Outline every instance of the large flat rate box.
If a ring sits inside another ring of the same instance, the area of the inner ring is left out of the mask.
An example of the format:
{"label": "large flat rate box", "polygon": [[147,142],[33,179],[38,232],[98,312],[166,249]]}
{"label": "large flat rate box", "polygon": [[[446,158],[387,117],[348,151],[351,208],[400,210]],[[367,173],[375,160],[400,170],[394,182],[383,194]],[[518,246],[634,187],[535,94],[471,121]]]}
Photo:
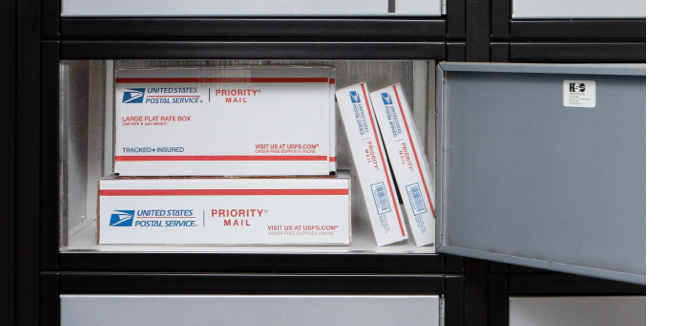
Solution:
{"label": "large flat rate box", "polygon": [[116,71],[116,114],[115,173],[122,176],[274,176],[297,175],[329,175],[333,170],[335,134],[330,126],[336,108],[329,101],[334,92],[334,83],[331,69],[306,67],[264,68],[243,67],[227,69],[154,69],[122,70]]}
{"label": "large flat rate box", "polygon": [[98,235],[100,244],[199,245],[348,245],[350,241],[350,178],[321,177],[317,178],[305,178],[161,179],[119,179],[107,178],[100,181]]}

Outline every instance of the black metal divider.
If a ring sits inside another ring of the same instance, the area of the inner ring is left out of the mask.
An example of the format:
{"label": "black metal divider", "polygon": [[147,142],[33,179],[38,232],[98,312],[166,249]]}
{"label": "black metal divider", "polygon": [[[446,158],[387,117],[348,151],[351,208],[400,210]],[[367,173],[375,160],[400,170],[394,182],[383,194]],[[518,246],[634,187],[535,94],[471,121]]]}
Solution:
{"label": "black metal divider", "polygon": [[16,124],[16,43],[15,36],[16,22],[14,1],[5,1],[0,4],[0,43],[4,44],[0,51],[0,77],[0,86],[4,91],[3,105],[0,109],[0,158],[0,198],[0,206],[3,212],[0,217],[0,324],[10,325],[14,323],[15,298],[14,296],[15,284],[15,190],[16,182],[15,178]]}

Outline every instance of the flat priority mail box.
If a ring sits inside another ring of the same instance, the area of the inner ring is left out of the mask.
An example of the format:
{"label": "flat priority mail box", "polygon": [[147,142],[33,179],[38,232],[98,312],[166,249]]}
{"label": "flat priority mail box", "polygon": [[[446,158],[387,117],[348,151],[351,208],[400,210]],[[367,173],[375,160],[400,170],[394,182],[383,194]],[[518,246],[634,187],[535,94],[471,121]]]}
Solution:
{"label": "flat priority mail box", "polygon": [[314,178],[254,178],[188,179],[125,179],[105,178],[100,181],[98,229],[98,244],[165,245],[348,245],[350,241],[350,179],[341,177],[318,177]]}
{"label": "flat priority mail box", "polygon": [[435,220],[433,182],[428,167],[427,162],[411,112],[399,83],[371,93],[370,96],[388,156],[406,211],[411,230],[417,246],[424,246],[434,243],[435,231]]}
{"label": "flat priority mail box", "polygon": [[407,239],[408,236],[391,174],[389,169],[388,160],[369,98],[366,83],[361,83],[337,91],[336,96],[348,139],[351,151],[375,236],[378,246],[384,246]]}
{"label": "flat priority mail box", "polygon": [[120,70],[116,72],[115,83],[116,87],[115,162],[114,172],[121,176],[251,176],[328,175],[335,166],[335,130],[330,126],[335,109],[330,100],[334,93],[332,69],[322,67],[287,67],[283,68],[236,67],[232,68],[178,69],[168,68]]}

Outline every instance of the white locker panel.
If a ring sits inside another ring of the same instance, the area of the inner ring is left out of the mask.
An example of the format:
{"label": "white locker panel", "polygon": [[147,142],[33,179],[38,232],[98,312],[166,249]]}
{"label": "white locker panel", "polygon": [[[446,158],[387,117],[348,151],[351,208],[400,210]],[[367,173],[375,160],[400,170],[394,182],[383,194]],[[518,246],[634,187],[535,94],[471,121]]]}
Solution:
{"label": "white locker panel", "polygon": [[303,325],[349,326],[353,325],[374,326],[410,326],[414,325],[439,326],[440,297],[436,295],[424,296],[293,295],[97,295],[62,295],[60,299],[61,319],[61,326],[106,326],[129,325],[160,326],[201,325]]}
{"label": "white locker panel", "polygon": [[344,1],[334,0],[292,0],[288,1],[270,0],[150,0],[141,1],[121,0],[62,0],[62,17],[322,17],[326,16],[330,17],[351,16],[359,17],[368,16],[440,16],[442,11],[440,0],[348,0]]}
{"label": "white locker panel", "polygon": [[559,326],[642,326],[646,325],[646,297],[641,296],[637,297],[511,297],[509,308],[510,317],[509,326],[544,326],[548,325]]}
{"label": "white locker panel", "polygon": [[512,0],[512,19],[611,19],[634,18],[646,18],[646,0],[555,0],[551,1],[541,0]]}

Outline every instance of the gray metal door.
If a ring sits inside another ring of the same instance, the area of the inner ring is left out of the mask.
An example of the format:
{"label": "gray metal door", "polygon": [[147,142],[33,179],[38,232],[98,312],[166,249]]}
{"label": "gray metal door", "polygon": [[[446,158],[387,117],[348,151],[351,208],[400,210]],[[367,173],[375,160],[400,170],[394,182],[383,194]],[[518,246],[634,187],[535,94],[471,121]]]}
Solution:
{"label": "gray metal door", "polygon": [[140,1],[119,0],[61,0],[61,17],[369,17],[395,16],[400,17],[439,17],[443,12],[441,0],[291,0],[287,1],[275,0],[151,0]]}
{"label": "gray metal door", "polygon": [[61,326],[106,326],[129,325],[159,326],[202,325],[319,325],[342,326],[356,325],[369,326],[410,326],[415,325],[438,326],[441,320],[440,308],[441,302],[438,295],[388,295],[384,296],[378,295],[60,295]]}
{"label": "gray metal door", "polygon": [[642,19],[646,18],[646,0],[554,0],[550,1],[544,0],[512,0],[512,19],[625,19],[638,18]]}
{"label": "gray metal door", "polygon": [[646,283],[645,186],[645,120],[646,80],[645,65],[581,64],[493,64],[441,63],[437,78],[437,184],[438,252],[642,284]]}
{"label": "gray metal door", "polygon": [[542,326],[546,325],[559,326],[646,326],[646,296],[598,296],[588,297],[572,296],[570,297],[511,297],[509,301],[509,326]]}

